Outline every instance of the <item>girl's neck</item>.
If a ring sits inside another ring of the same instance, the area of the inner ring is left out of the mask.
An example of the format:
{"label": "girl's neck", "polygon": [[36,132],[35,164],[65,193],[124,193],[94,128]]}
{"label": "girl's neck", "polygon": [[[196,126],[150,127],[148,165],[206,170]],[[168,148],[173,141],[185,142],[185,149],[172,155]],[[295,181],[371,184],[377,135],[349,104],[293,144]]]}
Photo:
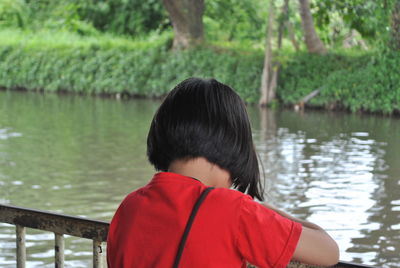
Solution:
{"label": "girl's neck", "polygon": [[192,177],[197,179],[207,186],[217,187],[230,188],[231,186],[231,182],[230,175],[228,171],[219,167],[218,165],[211,163],[203,157],[199,157],[191,159],[179,159],[172,162],[169,167],[169,172],[180,174],[188,177]]}

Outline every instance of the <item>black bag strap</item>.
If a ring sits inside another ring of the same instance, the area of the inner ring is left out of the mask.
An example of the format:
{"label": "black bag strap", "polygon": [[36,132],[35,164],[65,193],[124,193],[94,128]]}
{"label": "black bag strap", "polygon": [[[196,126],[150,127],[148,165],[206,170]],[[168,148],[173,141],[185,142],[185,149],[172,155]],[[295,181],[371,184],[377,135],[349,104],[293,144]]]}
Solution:
{"label": "black bag strap", "polygon": [[182,254],[183,254],[184,247],[186,243],[187,238],[191,228],[194,221],[194,219],[201,205],[210,191],[214,189],[214,187],[207,187],[201,194],[197,200],[193,208],[190,216],[187,223],[182,237],[179,245],[177,254],[174,263],[173,268],[178,268]]}

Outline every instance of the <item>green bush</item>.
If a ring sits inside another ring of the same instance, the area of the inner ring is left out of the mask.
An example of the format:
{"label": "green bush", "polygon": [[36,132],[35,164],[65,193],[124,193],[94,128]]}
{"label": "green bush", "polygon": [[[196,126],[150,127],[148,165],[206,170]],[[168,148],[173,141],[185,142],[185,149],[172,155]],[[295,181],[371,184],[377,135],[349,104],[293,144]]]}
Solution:
{"label": "green bush", "polygon": [[[300,52],[300,53],[292,55],[288,61],[284,63],[280,77],[279,90],[279,96],[284,103],[295,103],[312,91],[323,86],[326,86],[326,80],[329,76],[338,71],[343,71],[345,74],[351,72],[355,69],[360,68],[364,61],[362,57],[356,56],[352,56],[341,54],[329,54],[324,56],[314,55],[304,52]],[[314,100],[321,100],[321,98],[317,98]]]}
{"label": "green bush", "polygon": [[98,30],[128,35],[134,35],[146,33],[155,30],[162,30],[169,22],[168,16],[162,5],[162,1],[156,0],[149,0],[145,1],[141,0],[132,0],[128,1],[124,0],[90,1],[84,1],[80,0],[81,5],[79,13],[83,20],[91,22]]}
{"label": "green bush", "polygon": [[[264,55],[262,51],[233,45],[227,46],[219,45],[207,46],[185,51],[169,51],[172,36],[169,32],[162,35],[148,36],[147,40],[134,40],[102,34],[96,37],[84,37],[66,32],[36,32],[0,31],[0,87],[11,88],[25,88],[29,90],[60,91],[69,91],[90,94],[109,94],[124,93],[135,96],[156,97],[164,96],[175,84],[190,76],[213,77],[232,86],[246,102],[257,103]],[[282,103],[292,105],[317,88],[321,88],[320,94],[311,100],[310,104],[318,106],[340,107],[354,111],[360,110],[389,113],[400,110],[400,75],[397,70],[400,65],[400,52],[394,52],[338,52],[320,56],[303,53],[285,52],[277,58],[282,62],[277,93],[278,98]]]}
{"label": "green bush", "polygon": [[334,101],[343,105],[353,111],[362,110],[376,112],[390,113],[396,110],[400,110],[400,75],[398,71],[398,66],[400,66],[400,52],[389,52],[384,54],[374,55],[370,55],[367,62],[359,60],[360,63],[364,63],[351,70],[342,70],[334,73],[328,77],[326,83],[327,85],[326,90],[322,91],[322,97],[326,100]]}
{"label": "green bush", "polygon": [[33,31],[46,29],[49,30],[65,30],[83,35],[95,35],[99,32],[107,32],[133,36],[146,34],[150,31],[161,30],[169,25],[168,16],[162,5],[162,2],[158,0],[149,0],[145,1],[137,0],[101,0],[97,1],[77,0],[65,0],[61,1],[47,0],[0,0],[0,27],[4,28],[8,27],[21,28],[21,29],[28,28]]}
{"label": "green bush", "polygon": [[338,54],[330,54],[323,56],[312,55],[305,53],[299,53],[294,55],[284,64],[280,75],[278,96],[283,103],[288,104],[292,104],[298,102],[304,97],[316,89],[320,88],[321,90],[319,95],[310,101],[312,105],[344,108],[353,111],[361,110],[375,112],[391,113],[396,110],[400,110],[400,75],[398,71],[398,66],[400,66],[400,52],[373,52],[352,54],[352,52],[341,52]]}
{"label": "green bush", "polygon": [[25,4],[24,0],[0,0],[0,28],[12,27],[16,27],[23,28],[26,26],[26,17],[28,12]]}
{"label": "green bush", "polygon": [[255,102],[258,98],[258,91],[259,79],[262,68],[262,54],[256,53],[248,55],[236,50],[218,51],[213,48],[199,48],[189,51],[171,52],[167,46],[171,37],[168,35],[160,37],[158,41],[144,41],[120,40],[104,36],[98,39],[78,37],[69,33],[65,36],[60,33],[52,35],[48,33],[41,35],[35,32],[35,38],[31,38],[21,31],[21,36],[16,35],[0,46],[0,86],[8,88],[24,88],[33,90],[58,91],[67,91],[98,94],[107,93],[126,93],[136,96],[158,97],[164,95],[178,82],[190,76],[213,77],[232,85],[247,102]]}

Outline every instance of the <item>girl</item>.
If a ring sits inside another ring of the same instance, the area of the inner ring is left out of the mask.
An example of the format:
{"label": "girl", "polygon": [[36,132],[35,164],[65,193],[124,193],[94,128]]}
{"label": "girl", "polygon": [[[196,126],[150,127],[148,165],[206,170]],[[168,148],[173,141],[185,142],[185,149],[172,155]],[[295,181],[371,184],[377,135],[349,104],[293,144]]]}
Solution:
{"label": "girl", "polygon": [[263,190],[261,186],[258,161],[252,139],[250,124],[244,103],[233,89],[213,79],[207,80],[195,78],[190,78],[177,85],[168,95],[153,118],[147,140],[147,152],[150,163],[159,171],[147,185],[129,194],[120,205],[113,218],[109,230],[107,248],[107,258],[109,267],[133,267],[138,268],[157,267],[222,268],[245,267],[247,262],[260,267],[285,267],[291,259],[310,264],[321,265],[332,265],[338,262],[338,247],[329,235],[319,226],[293,217],[269,205],[256,202],[252,198],[263,200]]}

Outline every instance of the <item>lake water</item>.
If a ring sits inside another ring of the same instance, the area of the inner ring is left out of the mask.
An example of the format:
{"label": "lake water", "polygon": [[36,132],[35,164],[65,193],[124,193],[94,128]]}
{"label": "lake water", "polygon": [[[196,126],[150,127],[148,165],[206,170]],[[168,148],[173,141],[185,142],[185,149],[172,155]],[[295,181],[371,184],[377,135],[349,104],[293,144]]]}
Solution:
{"label": "lake water", "polygon": [[[289,110],[261,111],[256,107],[249,107],[256,146],[266,173],[267,190],[265,194],[270,202],[299,217],[320,224],[338,241],[341,251],[341,260],[388,267],[400,267],[400,119],[377,116],[313,111],[299,113]],[[111,99],[0,91],[0,203],[51,211],[109,221],[118,205],[125,195],[143,185],[151,178],[154,172],[151,166],[147,164],[145,142],[150,121],[160,102],[148,100],[119,101]],[[54,267],[53,234],[27,229],[27,267]],[[91,241],[70,237],[66,237],[66,267],[88,267],[91,262]],[[0,224],[0,267],[15,267],[15,227],[7,224]]]}

